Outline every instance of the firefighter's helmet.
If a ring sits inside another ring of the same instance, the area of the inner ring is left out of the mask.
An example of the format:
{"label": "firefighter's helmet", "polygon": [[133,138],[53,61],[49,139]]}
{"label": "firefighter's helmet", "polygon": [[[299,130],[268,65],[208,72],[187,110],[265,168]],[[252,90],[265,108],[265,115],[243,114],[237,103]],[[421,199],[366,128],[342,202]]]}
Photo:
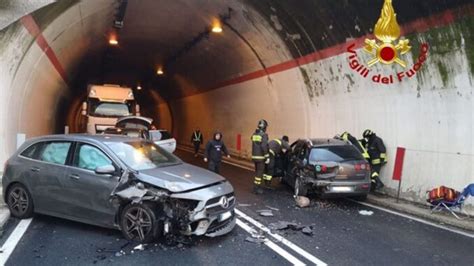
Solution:
{"label": "firefighter's helmet", "polygon": [[258,122],[258,128],[265,131],[268,126],[268,122],[266,120],[262,119]]}

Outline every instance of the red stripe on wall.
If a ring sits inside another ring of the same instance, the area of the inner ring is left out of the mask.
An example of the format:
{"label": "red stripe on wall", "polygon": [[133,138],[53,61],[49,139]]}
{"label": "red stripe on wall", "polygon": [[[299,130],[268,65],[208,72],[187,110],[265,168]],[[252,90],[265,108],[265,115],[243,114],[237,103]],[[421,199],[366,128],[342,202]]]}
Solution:
{"label": "red stripe on wall", "polygon": [[[345,53],[348,46],[354,43],[356,44],[354,50],[362,47],[366,38],[374,38],[373,34],[369,34],[349,41],[345,42],[347,43],[338,44],[316,52],[294,59],[268,67],[268,68],[249,73],[226,81],[221,82],[207,89],[210,90],[221,88],[227,86],[236,84],[270,75],[271,74],[282,72],[291,69],[332,57]],[[401,26],[401,30],[402,36],[414,33],[423,33],[433,28],[445,26],[453,23],[460,18],[474,15],[474,5],[471,4],[459,9],[453,10],[447,10],[439,14],[424,18],[421,18]]]}
{"label": "red stripe on wall", "polygon": [[34,38],[37,44],[40,48],[46,55],[58,73],[67,85],[68,81],[67,75],[61,63],[53,50],[50,46],[47,41],[44,37],[39,27],[34,19],[31,15],[27,15],[23,17],[22,16],[21,21],[23,25]]}

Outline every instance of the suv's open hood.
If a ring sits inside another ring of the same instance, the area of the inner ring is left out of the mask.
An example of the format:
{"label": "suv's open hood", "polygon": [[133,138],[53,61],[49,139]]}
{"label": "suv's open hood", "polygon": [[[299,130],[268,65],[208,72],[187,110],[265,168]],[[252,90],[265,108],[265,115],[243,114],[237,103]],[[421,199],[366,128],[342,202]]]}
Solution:
{"label": "suv's open hood", "polygon": [[191,165],[185,163],[177,165],[166,167],[150,169],[139,172],[138,179],[144,182],[159,187],[164,188],[172,192],[180,192],[195,189],[225,180],[223,177],[207,170]]}
{"label": "suv's open hood", "polygon": [[140,116],[127,116],[125,117],[119,118],[116,123],[115,127],[120,128],[132,128],[145,129],[149,129],[154,119]]}

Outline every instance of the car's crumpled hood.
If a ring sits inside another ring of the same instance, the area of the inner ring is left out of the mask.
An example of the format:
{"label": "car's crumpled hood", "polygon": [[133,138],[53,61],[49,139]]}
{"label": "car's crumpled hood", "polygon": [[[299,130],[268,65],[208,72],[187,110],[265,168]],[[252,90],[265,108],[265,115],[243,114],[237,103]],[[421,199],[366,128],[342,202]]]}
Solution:
{"label": "car's crumpled hood", "polygon": [[164,188],[172,192],[180,192],[194,189],[226,180],[223,177],[207,170],[188,164],[185,163],[177,165],[140,171],[137,177],[140,180],[146,183],[159,187]]}

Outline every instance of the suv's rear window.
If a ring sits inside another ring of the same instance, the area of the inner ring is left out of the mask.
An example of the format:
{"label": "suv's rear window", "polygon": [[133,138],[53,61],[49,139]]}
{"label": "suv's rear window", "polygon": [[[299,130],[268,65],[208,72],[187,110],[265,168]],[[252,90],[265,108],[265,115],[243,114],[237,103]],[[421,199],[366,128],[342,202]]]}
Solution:
{"label": "suv's rear window", "polygon": [[364,159],[360,152],[350,145],[342,145],[340,146],[325,146],[312,148],[309,158],[310,163],[325,161],[331,161],[338,162],[352,160],[364,160]]}

